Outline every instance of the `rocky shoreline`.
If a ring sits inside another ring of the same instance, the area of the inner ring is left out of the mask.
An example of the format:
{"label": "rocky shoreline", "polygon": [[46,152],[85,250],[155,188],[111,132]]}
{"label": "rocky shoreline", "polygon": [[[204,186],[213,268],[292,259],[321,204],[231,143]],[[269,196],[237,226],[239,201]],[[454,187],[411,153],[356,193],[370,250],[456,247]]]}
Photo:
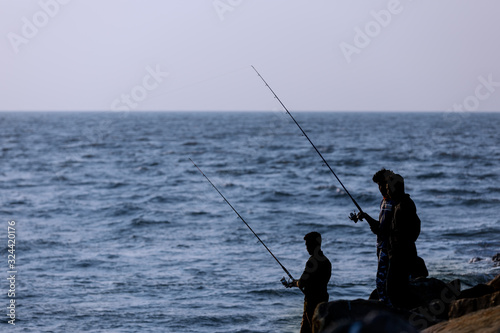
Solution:
{"label": "rocky shoreline", "polygon": [[[313,333],[374,332],[395,333],[403,332],[414,333],[483,332],[500,333],[500,274],[486,284],[480,284],[465,290],[461,290],[461,282],[457,279],[447,283],[434,278],[420,278],[412,281],[408,297],[415,301],[415,307],[410,310],[400,309],[393,309],[374,299],[343,300],[321,303],[316,309],[313,320]],[[500,257],[499,253],[493,258]]]}

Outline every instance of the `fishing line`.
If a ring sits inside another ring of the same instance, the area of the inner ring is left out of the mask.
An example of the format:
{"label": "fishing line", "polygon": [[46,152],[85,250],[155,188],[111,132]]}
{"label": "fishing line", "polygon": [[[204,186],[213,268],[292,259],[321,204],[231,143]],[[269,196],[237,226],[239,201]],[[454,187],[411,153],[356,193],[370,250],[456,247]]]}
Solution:
{"label": "fishing line", "polygon": [[[338,181],[342,187],[351,199],[356,207],[359,209],[360,213],[363,213],[362,209],[349,192],[338,177],[320,152],[309,137],[296,120],[276,94],[273,90],[252,64],[251,68],[252,67],[257,74],[273,94],[274,96],[279,102],[286,112],[292,119],[299,128],[303,134],[307,139],[321,158],[328,168]],[[356,222],[358,222],[354,218],[353,214],[349,217]]]}
{"label": "fishing line", "polygon": [[289,277],[292,280],[294,280],[292,276],[289,272],[284,266],[276,257],[266,245],[260,238],[243,218],[231,204],[218,189],[212,182],[195,163],[190,157],[190,160],[193,164],[199,171],[207,180],[219,194],[224,200],[232,209],[248,228],[260,242],[277,262]]}

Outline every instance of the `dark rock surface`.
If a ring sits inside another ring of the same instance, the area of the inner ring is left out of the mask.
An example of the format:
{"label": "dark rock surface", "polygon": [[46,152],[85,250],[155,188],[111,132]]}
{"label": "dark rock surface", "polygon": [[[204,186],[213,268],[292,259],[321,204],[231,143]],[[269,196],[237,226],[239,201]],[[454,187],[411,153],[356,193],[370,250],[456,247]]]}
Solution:
{"label": "dark rock surface", "polygon": [[494,279],[487,283],[487,285],[492,287],[495,291],[500,291],[500,274],[494,278]]}
{"label": "dark rock surface", "polygon": [[[344,329],[349,328],[353,324],[360,326],[372,327],[376,322],[383,326],[382,323],[393,323],[395,327],[404,328],[412,328],[409,324],[410,318],[413,314],[410,311],[393,309],[378,301],[357,299],[351,301],[343,300],[321,303],[316,309],[313,319],[313,332],[320,332],[324,333],[337,332],[344,332]],[[415,319],[422,319],[418,314]],[[384,331],[387,332],[402,332],[397,331]]]}
{"label": "dark rock surface", "polygon": [[[337,333],[348,332],[352,329],[359,333],[368,332],[417,332],[424,329],[426,333],[443,332],[500,332],[500,274],[498,276],[486,284],[481,284],[460,292],[460,281],[456,280],[446,283],[434,278],[420,278],[411,282],[407,297],[411,299],[414,309],[394,309],[378,301],[376,290],[370,296],[370,300],[341,300],[322,303],[317,307],[313,320],[313,333]],[[466,326],[461,318],[471,317]]]}
{"label": "dark rock surface", "polygon": [[354,321],[341,323],[338,325],[333,325],[330,327],[323,330],[322,332],[329,333],[349,333],[354,332],[363,333],[367,332],[374,333],[399,333],[403,332],[410,333],[418,333],[419,331],[414,328],[405,320],[396,315],[382,311],[373,311],[369,313],[362,319]]}
{"label": "dark rock surface", "polygon": [[500,263],[500,253],[498,253],[492,257],[492,261],[498,264]]}
{"label": "dark rock surface", "polygon": [[423,333],[469,333],[473,332],[488,333],[500,333],[500,306],[494,307],[474,312],[467,315],[437,324],[421,332]]}
{"label": "dark rock surface", "polygon": [[462,316],[476,311],[493,307],[500,305],[500,291],[474,298],[465,298],[454,301],[451,305],[449,312],[449,318],[457,318]]}
{"label": "dark rock surface", "polygon": [[479,284],[469,289],[462,291],[458,297],[458,299],[473,298],[481,297],[492,293],[495,291],[493,287],[490,286],[485,284]]}

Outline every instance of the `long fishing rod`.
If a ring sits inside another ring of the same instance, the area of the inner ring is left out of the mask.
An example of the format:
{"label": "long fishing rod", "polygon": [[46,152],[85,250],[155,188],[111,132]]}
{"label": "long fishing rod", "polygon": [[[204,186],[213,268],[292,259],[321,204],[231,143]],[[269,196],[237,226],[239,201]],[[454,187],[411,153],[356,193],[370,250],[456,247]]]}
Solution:
{"label": "long fishing rod", "polygon": [[[243,222],[255,236],[271,255],[278,263],[293,282],[294,280],[292,276],[289,272],[284,266],[276,257],[266,245],[260,238],[243,218],[236,210],[231,204],[218,189],[211,181],[195,163],[190,157],[190,160],[199,171],[207,180],[219,194],[232,209]],[[281,282],[285,285],[286,281],[285,282],[282,278]]]}
{"label": "long fishing rod", "polygon": [[[321,158],[328,168],[338,181],[342,187],[351,199],[356,207],[359,209],[360,213],[363,213],[362,209],[349,192],[338,177],[320,152],[306,133],[299,124],[276,94],[262,76],[256,69],[252,64],[251,68],[252,67],[257,74],[273,94],[274,96],[279,102],[286,112],[292,119],[299,128],[303,134],[307,139]],[[355,222],[357,222],[357,217],[353,214],[349,217]]]}

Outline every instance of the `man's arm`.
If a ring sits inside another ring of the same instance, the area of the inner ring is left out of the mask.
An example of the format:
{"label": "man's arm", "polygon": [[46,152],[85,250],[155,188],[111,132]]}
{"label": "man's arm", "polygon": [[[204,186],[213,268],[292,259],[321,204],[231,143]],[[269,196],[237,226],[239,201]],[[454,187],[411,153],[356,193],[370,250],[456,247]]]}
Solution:
{"label": "man's arm", "polygon": [[359,214],[358,212],[357,218],[361,220],[365,219],[368,223],[370,226],[371,231],[375,234],[378,234],[379,228],[379,221],[374,219],[366,213],[364,212],[360,212]]}

